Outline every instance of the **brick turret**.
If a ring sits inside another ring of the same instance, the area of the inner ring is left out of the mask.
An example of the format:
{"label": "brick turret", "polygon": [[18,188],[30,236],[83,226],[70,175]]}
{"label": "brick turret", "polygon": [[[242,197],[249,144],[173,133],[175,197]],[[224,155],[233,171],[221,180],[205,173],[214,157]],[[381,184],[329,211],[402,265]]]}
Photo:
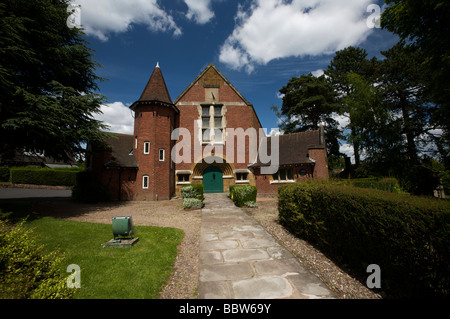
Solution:
{"label": "brick turret", "polygon": [[175,142],[171,140],[171,136],[172,130],[176,127],[176,123],[179,112],[177,108],[172,102],[159,65],[157,65],[152,74],[138,101],[136,101],[130,108],[135,112],[134,139],[134,145],[133,152],[139,166],[137,175],[135,195],[137,200],[161,200],[168,199],[175,194],[175,165],[171,160],[171,151]]}

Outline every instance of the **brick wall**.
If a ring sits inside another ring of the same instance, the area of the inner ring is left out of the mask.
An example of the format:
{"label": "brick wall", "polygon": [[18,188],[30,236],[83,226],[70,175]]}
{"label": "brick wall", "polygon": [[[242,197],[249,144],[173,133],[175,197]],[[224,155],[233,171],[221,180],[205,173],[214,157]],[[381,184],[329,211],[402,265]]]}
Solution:
{"label": "brick wall", "polygon": [[[188,129],[191,135],[191,155],[189,163],[176,164],[176,170],[194,170],[195,165],[202,157],[196,158],[194,150],[195,137],[193,133],[200,134],[200,127],[195,133],[194,123],[201,118],[201,104],[213,103],[212,94],[214,95],[214,103],[223,105],[223,115],[226,128],[242,128],[244,131],[251,127],[255,128],[257,133],[257,139],[259,139],[259,130],[261,127],[255,111],[252,106],[247,104],[212,68],[202,76],[182,97],[177,103],[177,106],[180,110],[180,127]],[[215,149],[216,155],[222,154],[226,161],[232,163],[234,169],[246,169],[248,164],[253,162],[254,158],[250,158],[249,142],[247,136],[244,151],[245,163],[237,163],[238,157],[237,140],[235,137],[234,148],[234,155],[232,159],[226,150],[226,144],[219,146]],[[201,145],[201,155],[209,155],[209,152],[205,152],[206,145]],[[234,178],[232,182],[228,181],[223,184],[234,184]],[[254,145],[258,146],[260,142],[256,141]],[[181,137],[178,141],[182,141]]]}
{"label": "brick wall", "polygon": [[[143,104],[136,107],[135,120],[135,127],[134,134],[137,139],[137,148],[134,148],[134,155],[139,165],[139,169],[136,178],[135,188],[134,190],[136,199],[141,200],[162,200],[169,199],[175,193],[174,172],[175,167],[171,163],[171,150],[174,143],[171,139],[171,131],[175,126],[175,112],[170,106],[163,104]],[[150,154],[144,154],[144,142],[150,142]],[[142,184],[144,176],[148,176],[149,180],[148,189],[144,189]],[[159,150],[164,149],[164,161],[159,161]]]}
{"label": "brick wall", "polygon": [[310,149],[309,152],[309,156],[316,161],[315,163],[313,175],[314,179],[322,179],[327,180],[329,179],[329,175],[326,150],[325,148],[318,148],[316,149]]}

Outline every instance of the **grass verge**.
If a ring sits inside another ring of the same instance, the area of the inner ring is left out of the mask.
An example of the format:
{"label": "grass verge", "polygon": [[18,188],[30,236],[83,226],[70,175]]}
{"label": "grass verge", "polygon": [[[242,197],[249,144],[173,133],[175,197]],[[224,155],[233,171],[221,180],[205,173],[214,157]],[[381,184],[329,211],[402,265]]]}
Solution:
{"label": "grass verge", "polygon": [[[177,247],[184,235],[183,231],[178,229],[147,226],[135,226],[135,236],[140,239],[132,248],[103,248],[102,244],[113,238],[111,225],[71,221],[33,215],[27,225],[33,228],[38,242],[44,244],[46,251],[51,252],[56,250],[65,255],[65,262],[61,271],[66,273],[67,266],[74,264],[79,265],[81,272],[81,287],[75,294],[75,298],[82,299],[155,299],[170,276],[173,270],[173,266],[177,253]],[[27,206],[18,206],[20,216]],[[7,217],[15,219],[13,214]],[[6,207],[2,207],[4,212]]]}

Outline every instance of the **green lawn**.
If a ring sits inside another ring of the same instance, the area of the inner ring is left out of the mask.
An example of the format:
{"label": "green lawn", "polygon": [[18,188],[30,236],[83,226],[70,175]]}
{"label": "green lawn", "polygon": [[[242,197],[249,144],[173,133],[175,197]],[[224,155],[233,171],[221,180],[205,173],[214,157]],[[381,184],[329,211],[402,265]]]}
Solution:
{"label": "green lawn", "polygon": [[41,217],[34,216],[27,224],[35,229],[37,240],[45,245],[48,251],[58,250],[66,256],[64,267],[61,271],[65,273],[68,265],[77,263],[81,270],[81,288],[76,291],[75,298],[88,299],[149,299],[158,298],[158,294],[172,273],[174,260],[177,254],[177,247],[184,235],[183,231],[178,229],[143,226],[135,226],[135,236],[140,239],[132,248],[103,248],[102,244],[113,238],[112,226],[107,224],[100,224],[61,220],[49,217]]}

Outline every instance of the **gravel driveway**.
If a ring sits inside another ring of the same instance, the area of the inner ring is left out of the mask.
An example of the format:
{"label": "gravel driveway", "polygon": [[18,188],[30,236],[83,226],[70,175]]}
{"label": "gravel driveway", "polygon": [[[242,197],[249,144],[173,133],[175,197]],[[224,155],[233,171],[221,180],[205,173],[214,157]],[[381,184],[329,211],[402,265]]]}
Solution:
{"label": "gravel driveway", "polygon": [[[185,233],[185,237],[179,247],[179,253],[174,264],[174,272],[160,294],[161,299],[197,299],[197,293],[199,274],[199,253],[201,218],[201,210],[183,211],[181,199],[173,199],[169,201],[149,202],[130,202],[95,204],[84,204],[67,201],[42,202],[37,204],[37,209],[40,213],[60,218],[81,221],[103,223],[111,223],[112,216],[131,215],[135,225],[170,227],[182,229]],[[335,264],[324,255],[306,242],[295,237],[277,223],[278,214],[276,198],[258,198],[258,208],[244,209],[248,214],[256,219],[261,225],[290,251],[313,273],[321,279],[342,299],[377,299],[382,297],[370,290],[357,280],[353,278]]]}

